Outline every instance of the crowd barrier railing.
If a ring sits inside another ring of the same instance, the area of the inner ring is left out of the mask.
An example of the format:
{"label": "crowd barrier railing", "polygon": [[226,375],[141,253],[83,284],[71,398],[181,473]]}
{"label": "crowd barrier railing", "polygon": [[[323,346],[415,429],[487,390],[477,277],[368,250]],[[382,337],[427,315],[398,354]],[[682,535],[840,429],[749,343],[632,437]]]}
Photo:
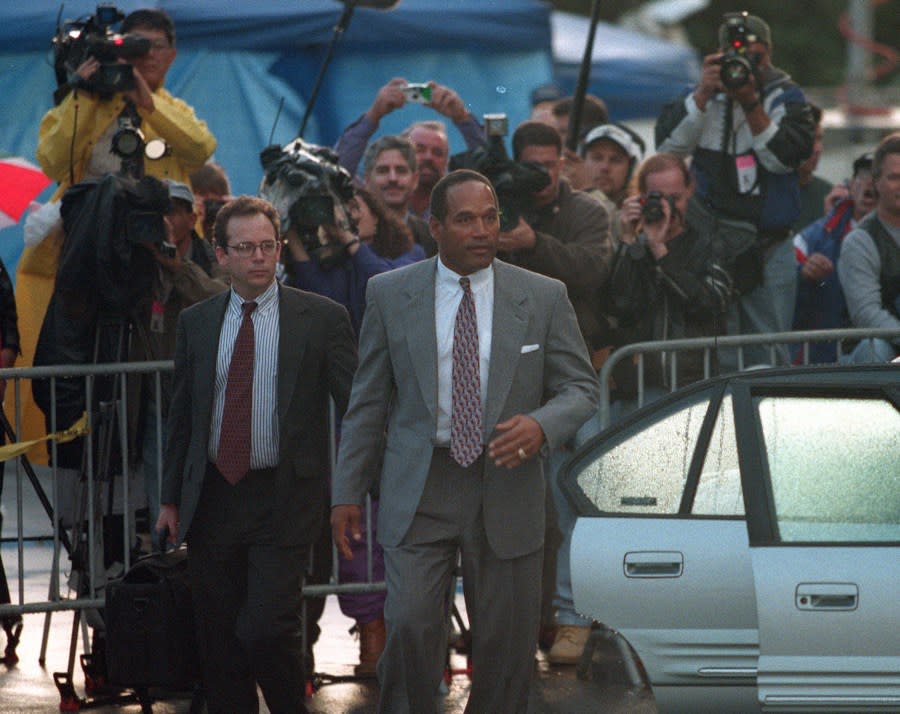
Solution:
{"label": "crowd barrier railing", "polygon": [[[611,388],[613,371],[623,360],[630,359],[634,362],[637,387],[637,405],[643,405],[645,401],[645,359],[647,355],[665,353],[669,356],[667,377],[670,390],[674,390],[681,386],[678,382],[678,356],[688,352],[702,352],[704,379],[713,376],[714,354],[730,353],[735,358],[736,370],[719,368],[719,373],[723,374],[729,371],[741,371],[762,366],[777,366],[779,362],[777,355],[779,346],[801,345],[799,364],[809,364],[810,344],[825,342],[835,342],[839,362],[844,354],[841,343],[845,340],[868,341],[875,339],[883,339],[895,341],[900,337],[900,328],[887,328],[871,329],[850,328],[830,330],[783,332],[752,335],[722,336],[644,342],[628,344],[613,351],[600,369],[601,394],[599,412],[600,428],[606,428],[610,423]],[[769,362],[745,364],[744,350],[750,347],[767,348]]]}

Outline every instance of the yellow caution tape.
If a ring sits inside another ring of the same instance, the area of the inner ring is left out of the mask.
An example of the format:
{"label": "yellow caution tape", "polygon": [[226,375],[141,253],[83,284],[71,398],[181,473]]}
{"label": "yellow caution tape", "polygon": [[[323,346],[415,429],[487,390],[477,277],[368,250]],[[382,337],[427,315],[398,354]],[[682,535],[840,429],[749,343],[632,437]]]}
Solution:
{"label": "yellow caution tape", "polygon": [[18,442],[0,447],[0,462],[5,461],[20,456],[30,449],[33,445],[50,440],[55,440],[59,443],[65,443],[70,442],[77,438],[85,436],[90,433],[90,427],[88,426],[87,415],[85,411],[80,419],[67,429],[49,434],[37,439],[24,442]]}

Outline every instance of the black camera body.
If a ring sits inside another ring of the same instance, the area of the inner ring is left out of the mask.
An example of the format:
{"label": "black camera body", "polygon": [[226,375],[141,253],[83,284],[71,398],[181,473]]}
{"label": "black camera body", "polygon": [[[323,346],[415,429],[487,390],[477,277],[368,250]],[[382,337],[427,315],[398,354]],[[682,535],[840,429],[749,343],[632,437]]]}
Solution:
{"label": "black camera body", "polygon": [[283,231],[294,228],[308,253],[324,260],[332,254],[337,255],[336,246],[322,243],[319,227],[334,225],[335,205],[345,205],[354,195],[353,182],[350,173],[339,165],[337,155],[328,148],[308,143],[298,138],[283,147],[272,144],[261,151],[260,160],[265,174],[258,192],[278,209]]}
{"label": "black camera body", "polygon": [[550,182],[550,176],[543,167],[532,162],[517,162],[510,159],[506,151],[503,139],[507,131],[507,120],[504,114],[486,114],[484,118],[488,145],[453,155],[449,163],[450,170],[463,169],[475,170],[485,176],[491,183],[497,195],[500,208],[500,230],[505,231],[513,229],[518,223],[520,217],[532,202],[532,195],[546,187]]}
{"label": "black camera body", "polygon": [[[125,15],[112,4],[97,4],[96,13],[86,19],[67,21],[59,27],[53,40],[54,56],[54,66],[58,87],[56,101],[60,101],[73,86],[95,93],[102,99],[109,99],[116,93],[129,91],[135,88],[135,83],[132,65],[120,63],[119,59],[130,61],[145,55],[150,51],[150,40],[136,35],[121,35],[112,31],[110,27],[124,19]],[[78,67],[91,56],[101,64],[96,73],[88,79],[72,79]]]}
{"label": "black camera body", "polygon": [[665,217],[663,202],[668,202],[670,210],[670,215],[674,215],[677,210],[673,199],[669,196],[664,196],[660,191],[652,191],[640,198],[641,212],[644,223],[650,225],[663,221]]}
{"label": "black camera body", "polygon": [[727,47],[723,56],[720,60],[720,78],[724,86],[729,89],[736,89],[747,83],[753,76],[756,66],[756,59],[748,50],[749,45],[748,32],[746,24],[747,12],[728,13],[722,18],[726,29],[726,39]]}

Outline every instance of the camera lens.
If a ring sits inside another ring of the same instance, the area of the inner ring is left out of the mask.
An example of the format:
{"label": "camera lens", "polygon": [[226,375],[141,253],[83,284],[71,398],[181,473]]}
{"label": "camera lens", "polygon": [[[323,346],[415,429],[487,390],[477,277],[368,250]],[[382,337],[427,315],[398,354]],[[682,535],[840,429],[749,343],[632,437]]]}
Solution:
{"label": "camera lens", "polygon": [[111,147],[113,153],[122,158],[129,158],[134,156],[141,152],[143,145],[143,141],[141,135],[136,131],[130,128],[126,128],[118,131],[113,137]]}

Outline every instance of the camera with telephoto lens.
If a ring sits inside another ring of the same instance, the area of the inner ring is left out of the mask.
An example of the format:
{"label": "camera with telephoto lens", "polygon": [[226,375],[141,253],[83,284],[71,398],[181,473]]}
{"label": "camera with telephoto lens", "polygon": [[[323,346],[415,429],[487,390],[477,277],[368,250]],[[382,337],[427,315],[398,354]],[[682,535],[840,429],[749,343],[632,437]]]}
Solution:
{"label": "camera with telephoto lens", "polygon": [[338,262],[346,255],[342,245],[332,240],[329,231],[320,228],[335,225],[335,205],[342,206],[346,215],[346,204],[354,195],[352,178],[349,172],[339,165],[337,155],[328,148],[308,143],[298,138],[283,147],[275,144],[265,148],[260,155],[264,176],[259,191],[260,196],[272,203],[278,211],[283,233],[294,227],[308,254],[316,256],[323,265]]}
{"label": "camera with telephoto lens", "polygon": [[747,50],[751,42],[748,31],[746,21],[748,14],[745,10],[739,13],[728,13],[723,16],[723,23],[725,27],[726,41],[725,51],[720,61],[720,78],[724,86],[729,89],[736,89],[747,83],[752,77],[756,67],[756,57]]}
{"label": "camera with telephoto lens", "polygon": [[[135,83],[132,65],[117,61],[121,59],[130,61],[146,55],[150,51],[151,43],[149,39],[133,34],[119,34],[112,31],[111,26],[122,21],[126,16],[112,4],[98,4],[95,14],[85,19],[67,21],[58,27],[57,33],[53,39],[54,65],[58,88],[54,98],[58,104],[72,87],[81,88],[96,94],[102,99],[108,99],[118,92],[125,92],[135,89]],[[76,72],[79,66],[93,56],[100,64],[96,73],[88,79],[77,77]]]}
{"label": "camera with telephoto lens", "polygon": [[522,214],[532,202],[532,195],[546,187],[551,181],[549,174],[541,165],[531,162],[516,162],[509,158],[503,140],[507,133],[508,123],[506,114],[484,114],[484,120],[487,145],[453,155],[449,163],[450,170],[469,169],[479,172],[490,181],[497,195],[500,208],[500,231],[507,231],[516,227]]}
{"label": "camera with telephoto lens", "polygon": [[661,222],[665,219],[665,214],[663,204],[664,201],[669,204],[670,211],[670,215],[674,215],[676,210],[675,201],[669,196],[664,196],[660,191],[651,191],[640,198],[641,212],[644,223],[650,225]]}

